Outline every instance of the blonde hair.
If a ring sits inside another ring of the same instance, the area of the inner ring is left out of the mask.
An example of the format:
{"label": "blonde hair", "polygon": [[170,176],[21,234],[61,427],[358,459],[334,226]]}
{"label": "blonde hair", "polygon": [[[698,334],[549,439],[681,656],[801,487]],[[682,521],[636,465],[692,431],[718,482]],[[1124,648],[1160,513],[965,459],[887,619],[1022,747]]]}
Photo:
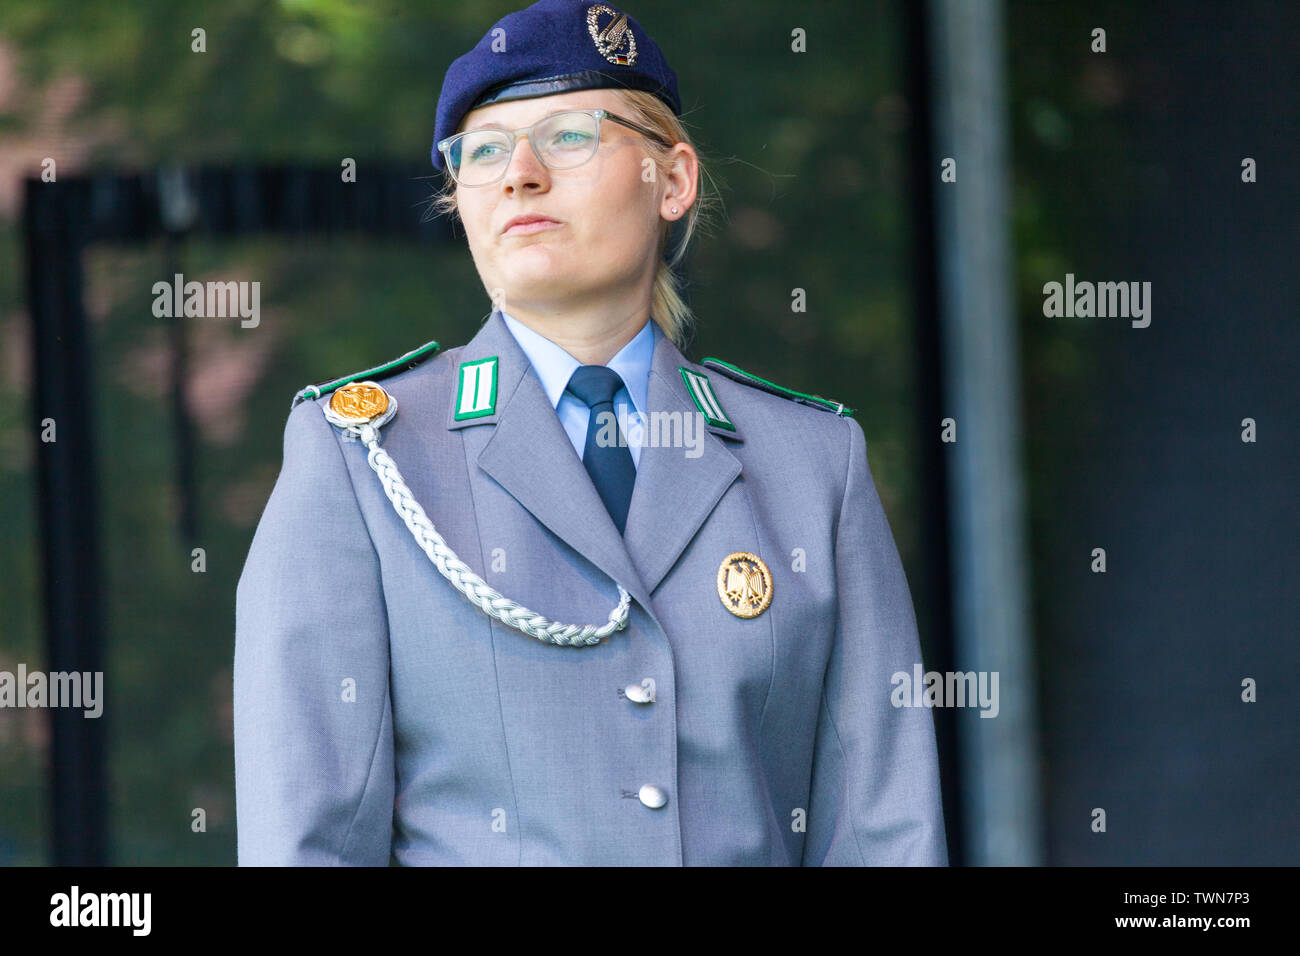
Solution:
{"label": "blonde hair", "polygon": [[[704,181],[710,177],[701,158],[697,180],[697,196],[686,217],[680,239],[670,255],[664,256],[674,223],[667,221],[662,223],[657,251],[658,260],[652,287],[651,315],[677,347],[684,350],[693,331],[695,316],[682,295],[682,281],[675,269],[684,256],[697,227],[716,200],[714,193],[704,191]],[[652,94],[643,91],[615,89],[625,105],[626,118],[658,133],[671,144],[682,143],[695,147],[684,125],[667,104]],[[455,182],[447,172],[443,185],[430,200],[430,214],[458,216]],[[668,156],[671,149],[646,137],[641,138],[661,174],[667,174],[671,167]]]}

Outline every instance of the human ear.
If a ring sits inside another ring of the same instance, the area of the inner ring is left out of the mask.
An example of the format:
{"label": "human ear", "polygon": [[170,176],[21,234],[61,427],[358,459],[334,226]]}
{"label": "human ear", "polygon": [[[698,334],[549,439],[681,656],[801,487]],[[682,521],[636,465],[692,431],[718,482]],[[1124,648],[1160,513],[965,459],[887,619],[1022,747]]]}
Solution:
{"label": "human ear", "polygon": [[684,216],[696,200],[699,165],[698,154],[688,143],[677,143],[669,153],[669,168],[662,178],[666,188],[660,203],[660,216],[668,220],[676,220]]}

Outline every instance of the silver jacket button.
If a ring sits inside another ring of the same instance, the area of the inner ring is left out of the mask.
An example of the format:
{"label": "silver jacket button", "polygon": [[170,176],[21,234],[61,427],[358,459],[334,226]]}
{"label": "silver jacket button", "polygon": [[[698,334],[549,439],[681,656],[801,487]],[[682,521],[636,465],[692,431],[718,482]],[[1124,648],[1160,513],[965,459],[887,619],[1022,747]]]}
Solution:
{"label": "silver jacket button", "polygon": [[648,784],[641,787],[639,793],[639,799],[645,806],[653,809],[657,809],[662,807],[666,804],[668,799],[666,793],[658,786]]}
{"label": "silver jacket button", "polygon": [[626,697],[630,700],[641,705],[655,700],[653,689],[654,685],[653,680],[648,678],[640,683],[634,683],[627,685],[624,691]]}

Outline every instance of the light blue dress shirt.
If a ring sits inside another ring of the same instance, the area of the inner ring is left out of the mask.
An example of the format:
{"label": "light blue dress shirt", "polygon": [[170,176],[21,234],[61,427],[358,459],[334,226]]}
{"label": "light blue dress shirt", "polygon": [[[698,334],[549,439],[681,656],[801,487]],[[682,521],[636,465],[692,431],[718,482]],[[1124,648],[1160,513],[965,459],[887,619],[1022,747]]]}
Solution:
{"label": "light blue dress shirt", "polygon": [[[573,372],[583,364],[560,346],[502,311],[506,325],[531,363],[579,458],[583,458],[590,411],[585,404],[565,390]],[[607,364],[625,383],[614,395],[614,408],[621,429],[626,429],[626,441],[635,466],[639,466],[640,448],[644,431],[649,374],[655,346],[661,334],[655,322],[647,320],[645,326]]]}

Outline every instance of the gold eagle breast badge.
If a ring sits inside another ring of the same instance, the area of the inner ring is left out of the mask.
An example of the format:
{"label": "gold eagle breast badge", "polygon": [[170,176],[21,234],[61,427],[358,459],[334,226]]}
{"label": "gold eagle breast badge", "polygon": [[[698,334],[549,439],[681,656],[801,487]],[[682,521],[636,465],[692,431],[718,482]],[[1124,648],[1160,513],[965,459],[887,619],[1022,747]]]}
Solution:
{"label": "gold eagle breast badge", "polygon": [[741,551],[730,554],[720,563],[717,575],[717,591],[722,604],[735,616],[748,619],[757,617],[768,608],[772,600],[773,584],[771,573],[763,561],[756,554]]}

